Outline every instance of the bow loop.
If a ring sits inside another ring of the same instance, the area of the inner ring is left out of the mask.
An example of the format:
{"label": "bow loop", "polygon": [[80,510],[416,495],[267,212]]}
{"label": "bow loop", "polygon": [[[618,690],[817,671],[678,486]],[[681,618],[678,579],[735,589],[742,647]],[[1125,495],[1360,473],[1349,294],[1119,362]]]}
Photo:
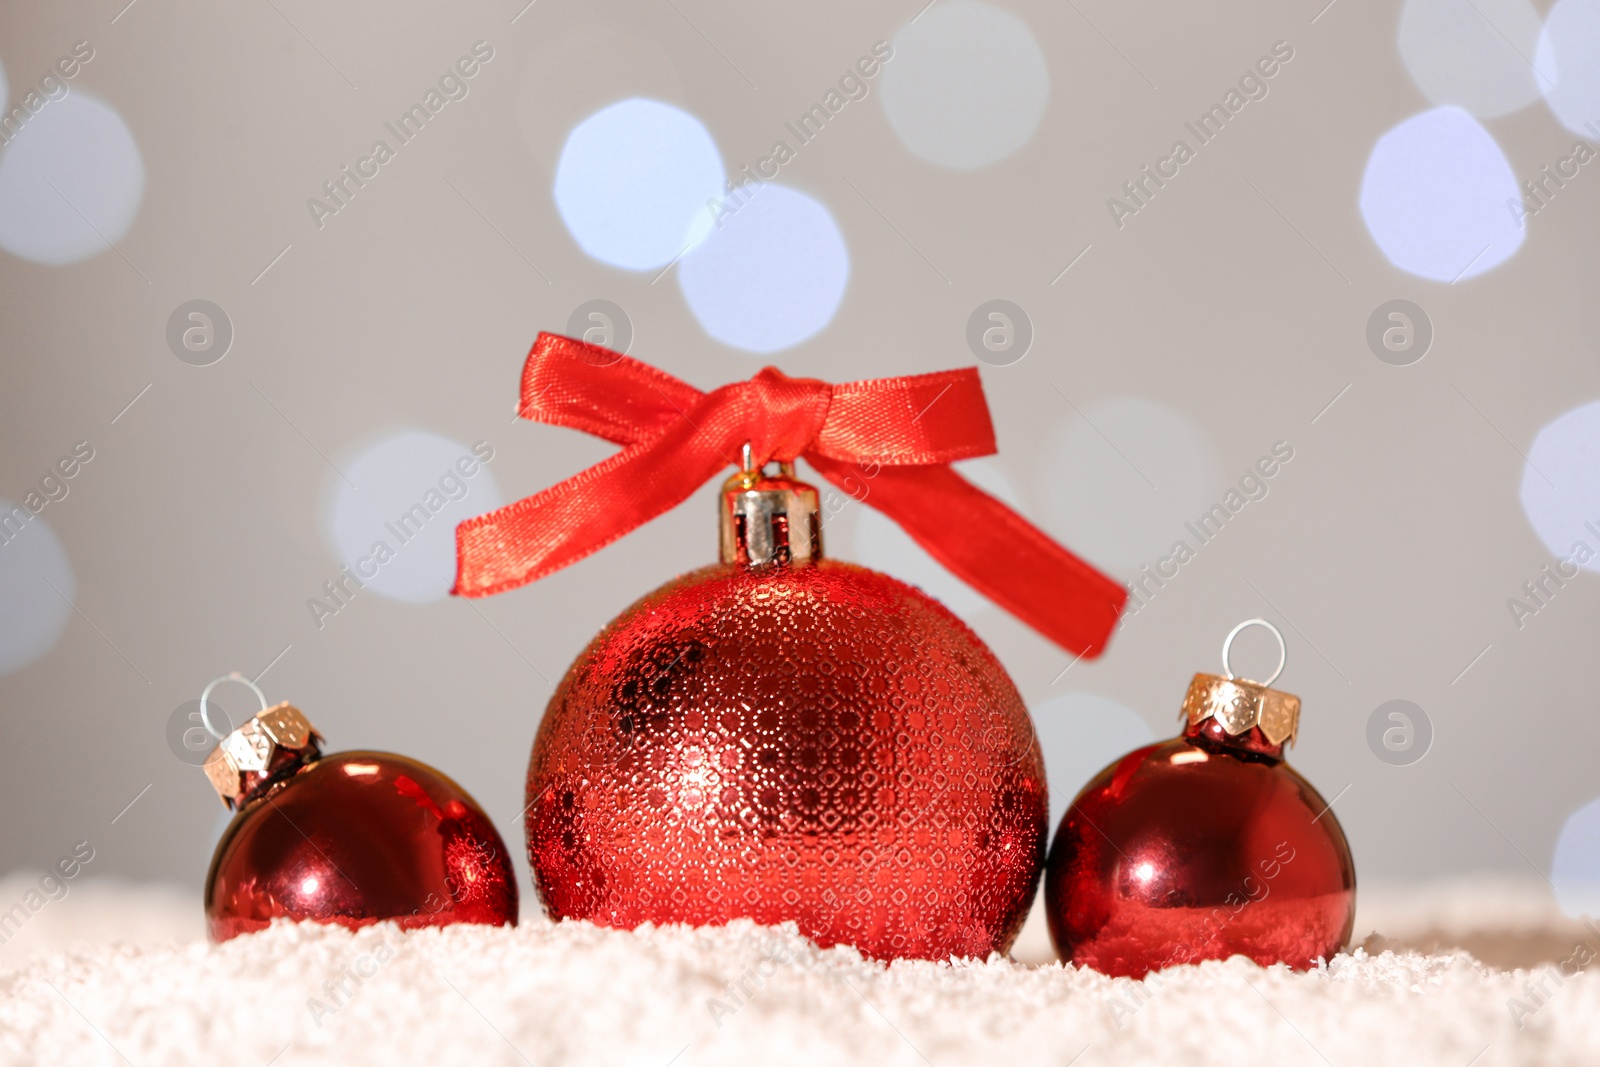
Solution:
{"label": "bow loop", "polygon": [[739,466],[738,454],[747,441],[757,464],[805,457],[829,482],[887,514],[950,571],[1057,643],[1082,657],[1102,651],[1128,593],[1054,542],[1008,507],[964,480],[949,463],[995,452],[994,433],[976,369],[832,385],[766,368],[753,378],[705,393],[635,359],[569,338],[542,333],[531,350],[523,375],[519,414],[535,421],[582,430],[624,446],[614,456],[544,491],[458,525],[458,595],[483,596],[515,588],[577,561],[685,500],[727,464]]}
{"label": "bow loop", "polygon": [[699,390],[670,375],[614,351],[561,336],[540,333],[524,366],[518,413],[524,419],[580,430],[622,445],[657,436],[674,421],[682,421],[683,413],[703,397]]}

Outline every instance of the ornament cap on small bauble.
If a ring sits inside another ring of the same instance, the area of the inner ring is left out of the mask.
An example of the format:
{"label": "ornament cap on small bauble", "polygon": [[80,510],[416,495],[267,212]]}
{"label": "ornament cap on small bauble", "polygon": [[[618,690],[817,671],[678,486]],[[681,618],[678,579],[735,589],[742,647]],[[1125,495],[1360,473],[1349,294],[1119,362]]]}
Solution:
{"label": "ornament cap on small bauble", "polygon": [[[203,769],[226,807],[236,811],[264,792],[274,783],[292,774],[307,762],[321,757],[322,738],[300,710],[285,702],[262,710],[220,740],[203,765]],[[210,685],[202,697],[202,716],[205,712],[210,690]]]}
{"label": "ornament cap on small bauble", "polygon": [[[1179,716],[1188,722],[1189,732],[1206,736],[1214,742],[1281,757],[1283,748],[1293,744],[1297,736],[1300,711],[1300,697],[1270,687],[1283,671],[1286,659],[1286,645],[1280,631],[1268,621],[1257,618],[1241,622],[1228,634],[1223,647],[1224,676],[1197,672],[1191,682]],[[1278,665],[1266,682],[1258,682],[1236,676],[1231,667],[1232,643],[1242,631],[1253,626],[1260,626],[1270,631],[1277,639],[1281,651]]]}

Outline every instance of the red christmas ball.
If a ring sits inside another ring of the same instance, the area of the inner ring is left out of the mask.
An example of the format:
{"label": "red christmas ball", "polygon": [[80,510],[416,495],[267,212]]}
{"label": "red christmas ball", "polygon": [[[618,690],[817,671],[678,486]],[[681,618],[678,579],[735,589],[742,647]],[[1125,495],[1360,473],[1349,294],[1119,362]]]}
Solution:
{"label": "red christmas ball", "polygon": [[406,929],[463,922],[515,926],[519,904],[515,875],[502,840],[484,812],[458,784],[426,764],[387,752],[352,751],[321,757],[307,725],[305,745],[277,744],[264,728],[231,749],[242,758],[229,763],[228,743],[276,713],[281,738],[287,704],[266,711],[224,741],[206,767],[238,811],[216,848],[207,879],[204,904],[210,935],[216,942],[265,928],[273,919],[311,920],[357,928],[390,919]]}
{"label": "red christmas ball", "polygon": [[776,545],[758,539],[753,560],[744,524],[725,528],[724,562],[681,577],[638,601],[597,636],[570,669],[545,711],[529,763],[526,828],[536,888],[551,915],[625,928],[651,923],[721,924],[743,916],[769,925],[789,921],[823,947],[845,942],[876,958],[978,956],[1007,951],[1021,926],[1037,885],[1045,840],[1046,782],[1026,710],[1005,671],[971,630],[939,604],[895,578],[817,557],[814,489],[766,479],[747,491],[780,515]]}
{"label": "red christmas ball", "polygon": [[[1102,771],[1075,797],[1051,845],[1046,873],[1045,904],[1051,935],[1061,959],[1114,976],[1140,977],[1154,969],[1241,954],[1265,966],[1280,961],[1300,970],[1334,954],[1348,942],[1354,918],[1355,876],[1350,850],[1336,817],[1322,796],[1283,759],[1283,743],[1294,731],[1298,699],[1243,681],[1197,674],[1186,705],[1190,722],[1180,737],[1134,751]],[[1277,698],[1293,701],[1292,715]]]}

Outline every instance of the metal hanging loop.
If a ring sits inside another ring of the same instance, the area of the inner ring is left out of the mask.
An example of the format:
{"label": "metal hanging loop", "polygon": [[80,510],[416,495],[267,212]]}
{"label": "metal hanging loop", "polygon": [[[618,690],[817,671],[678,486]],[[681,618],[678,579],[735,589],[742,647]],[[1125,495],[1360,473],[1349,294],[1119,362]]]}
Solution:
{"label": "metal hanging loop", "polygon": [[1238,677],[1231,666],[1230,659],[1232,643],[1242,631],[1253,626],[1260,626],[1270,631],[1277,640],[1280,652],[1279,660],[1276,668],[1270,676],[1258,684],[1269,688],[1281,674],[1286,664],[1287,653],[1285,638],[1275,625],[1260,617],[1246,620],[1240,623],[1231,630],[1225,639],[1222,650],[1223,667],[1227,678],[1232,681]]}
{"label": "metal hanging loop", "polygon": [[226,736],[214,727],[209,718],[208,698],[215,687],[224,682],[232,681],[246,686],[254,692],[260,702],[260,710],[266,710],[269,705],[263,691],[251,680],[239,672],[235,671],[214,679],[205,686],[200,697],[200,714],[202,723],[207,732],[216,740],[221,741]]}

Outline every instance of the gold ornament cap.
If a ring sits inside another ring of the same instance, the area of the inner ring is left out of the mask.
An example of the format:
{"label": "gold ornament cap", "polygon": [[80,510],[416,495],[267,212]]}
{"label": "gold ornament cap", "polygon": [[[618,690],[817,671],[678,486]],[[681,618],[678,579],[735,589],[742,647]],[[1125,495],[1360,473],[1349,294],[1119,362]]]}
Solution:
{"label": "gold ornament cap", "polygon": [[792,462],[781,462],[776,476],[753,466],[749,443],[745,443],[742,469],[724,483],[719,503],[720,558],[723,562],[751,566],[810,564],[822,557],[819,497],[816,488],[796,478]]}
{"label": "gold ornament cap", "polygon": [[[1299,697],[1270,687],[1283,671],[1286,660],[1286,645],[1280,631],[1268,621],[1256,617],[1241,623],[1230,632],[1223,645],[1224,676],[1196,673],[1183,703],[1182,712],[1190,726],[1197,726],[1208,719],[1214,719],[1230,737],[1237,737],[1256,727],[1274,745],[1292,744],[1297,736],[1300,702]],[[1252,626],[1260,626],[1269,630],[1278,640],[1280,651],[1279,665],[1264,683],[1236,677],[1229,662],[1232,643],[1241,631]]]}
{"label": "gold ornament cap", "polygon": [[260,688],[236,673],[211,682],[201,694],[201,722],[211,731],[206,702],[212,689],[222,681],[233,680],[249,686],[261,700],[262,710],[239,727],[222,737],[202,767],[227,808],[237,810],[266,786],[280,779],[307,762],[320,758],[322,738],[301,711],[288,703],[268,707]]}

